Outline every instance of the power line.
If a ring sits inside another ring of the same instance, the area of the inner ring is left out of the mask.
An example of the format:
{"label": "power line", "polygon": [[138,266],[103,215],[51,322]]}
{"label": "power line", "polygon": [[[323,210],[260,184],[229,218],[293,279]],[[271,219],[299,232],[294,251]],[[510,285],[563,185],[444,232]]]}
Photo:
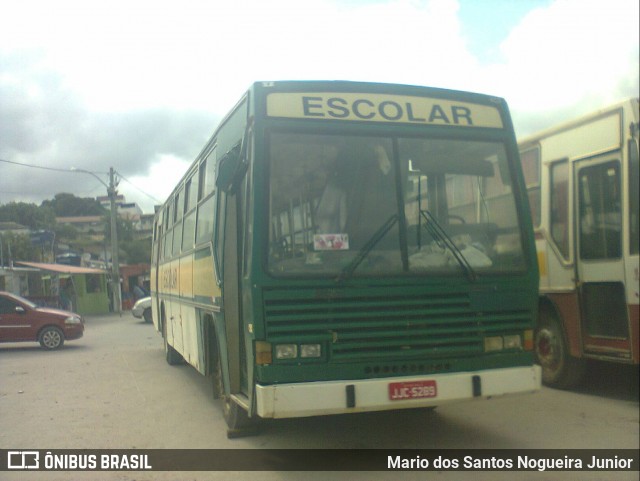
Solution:
{"label": "power line", "polygon": [[125,181],[141,193],[148,197],[154,201],[159,204],[163,204],[163,201],[159,200],[151,195],[147,193],[138,187],[121,174],[118,172],[119,177],[123,180]]}
{"label": "power line", "polygon": [[13,161],[3,160],[5,159],[0,159],[0,162],[26,167],[34,168],[52,171],[63,172],[72,172],[68,169],[64,169],[49,167],[42,166],[31,164],[22,163]]}
{"label": "power line", "polygon": [[[64,169],[49,167],[42,166],[31,164],[17,162],[0,159],[0,162],[26,167],[52,171],[67,173],[73,173],[78,172],[68,169]],[[134,184],[120,173],[116,172],[120,178],[130,184],[134,188],[157,203],[161,204],[162,201],[149,194]],[[94,174],[102,174],[106,175],[109,173],[101,172],[94,172]]]}

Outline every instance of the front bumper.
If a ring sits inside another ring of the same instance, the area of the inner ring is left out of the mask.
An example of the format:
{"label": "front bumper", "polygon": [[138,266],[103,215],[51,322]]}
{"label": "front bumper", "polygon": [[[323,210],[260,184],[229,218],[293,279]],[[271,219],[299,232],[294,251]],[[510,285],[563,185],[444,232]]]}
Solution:
{"label": "front bumper", "polygon": [[69,327],[65,328],[64,333],[65,340],[74,340],[82,338],[84,334],[84,326],[80,328],[76,327],[70,328]]}
{"label": "front bumper", "polygon": [[[541,370],[538,365],[531,366],[434,375],[430,376],[416,376],[358,380],[312,382],[256,386],[256,413],[263,418],[285,418],[388,410],[437,406],[460,401],[498,396],[537,392],[541,387]],[[389,383],[412,381],[435,381],[437,386],[437,397],[393,401],[389,399]]]}

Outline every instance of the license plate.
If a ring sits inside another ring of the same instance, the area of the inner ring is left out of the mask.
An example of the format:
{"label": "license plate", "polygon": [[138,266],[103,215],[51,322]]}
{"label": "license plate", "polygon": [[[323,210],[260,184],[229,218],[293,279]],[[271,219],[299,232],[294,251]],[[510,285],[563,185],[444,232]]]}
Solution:
{"label": "license plate", "polygon": [[437,386],[435,380],[429,380],[425,381],[396,382],[388,384],[389,398],[392,401],[423,398],[433,398],[437,397]]}

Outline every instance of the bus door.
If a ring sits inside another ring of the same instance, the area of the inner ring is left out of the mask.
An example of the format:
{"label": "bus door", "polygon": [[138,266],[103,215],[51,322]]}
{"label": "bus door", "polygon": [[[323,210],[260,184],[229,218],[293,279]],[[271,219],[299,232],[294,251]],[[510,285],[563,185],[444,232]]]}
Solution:
{"label": "bus door", "polygon": [[[180,260],[177,258],[171,261],[169,265],[170,279],[170,292],[175,298],[166,304],[167,311],[167,332],[170,332],[169,336],[172,340],[171,344],[181,355],[185,354],[183,338],[183,324],[181,302],[174,299],[179,299],[180,291],[181,274],[184,275],[180,270]],[[181,228],[174,228],[174,232],[178,231],[181,232]],[[176,234],[175,242],[179,234]]]}
{"label": "bus door", "polygon": [[[242,177],[236,173],[234,185],[219,194],[219,212],[224,211],[224,217],[222,231],[222,239],[218,236],[217,243],[223,242],[221,260],[222,264],[222,289],[229,381],[229,390],[232,395],[241,393],[243,375],[246,371],[242,309],[242,285],[241,278],[244,253],[243,248],[243,241],[245,228],[243,214],[243,194],[245,190],[245,182],[241,182]],[[230,155],[235,157],[238,163],[241,155],[238,146]],[[222,159],[221,166],[226,161]]]}
{"label": "bus door", "polygon": [[157,329],[160,325],[159,321],[160,317],[159,296],[160,288],[160,267],[161,250],[163,247],[162,241],[163,225],[156,220],[154,223],[154,237],[152,247],[152,260],[151,269],[150,290],[152,294],[152,317]]}
{"label": "bus door", "polygon": [[238,244],[241,238],[238,233],[239,227],[238,210],[238,196],[234,194],[221,194],[226,195],[225,208],[224,245],[223,292],[223,300],[228,364],[229,362],[229,386],[231,394],[240,392],[240,336],[242,332],[240,328],[241,312],[241,300],[239,273],[239,263],[240,249]]}
{"label": "bus door", "polygon": [[621,161],[615,156],[609,155],[575,162],[576,210],[577,246],[576,278],[580,299],[582,338],[585,355],[631,359],[630,329],[624,282],[625,276],[622,243],[622,206]]}

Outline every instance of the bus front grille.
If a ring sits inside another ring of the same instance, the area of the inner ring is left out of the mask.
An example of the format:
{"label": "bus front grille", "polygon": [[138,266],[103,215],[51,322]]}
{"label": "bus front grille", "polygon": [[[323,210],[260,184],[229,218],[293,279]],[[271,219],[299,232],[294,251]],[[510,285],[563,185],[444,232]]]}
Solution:
{"label": "bus front grille", "polygon": [[301,343],[328,342],[331,361],[426,359],[442,359],[483,354],[484,348],[483,341],[485,336],[519,333],[531,327],[531,312],[497,304],[495,309],[479,309],[473,305],[467,292],[449,293],[435,293],[428,291],[408,293],[400,289],[389,288],[384,290],[336,290],[264,291],[264,308],[267,340],[273,343]]}

